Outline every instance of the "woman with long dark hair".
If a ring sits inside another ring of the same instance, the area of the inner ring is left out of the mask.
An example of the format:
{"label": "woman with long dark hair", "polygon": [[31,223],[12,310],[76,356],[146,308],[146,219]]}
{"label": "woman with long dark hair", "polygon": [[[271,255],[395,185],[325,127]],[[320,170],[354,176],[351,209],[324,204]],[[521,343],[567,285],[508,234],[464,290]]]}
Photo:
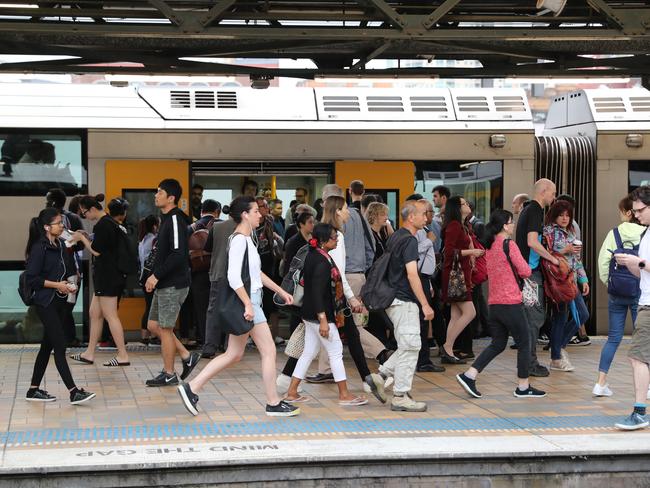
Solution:
{"label": "woman with long dark hair", "polygon": [[[152,272],[152,268],[153,262],[151,254],[155,252],[155,246],[156,238],[160,222],[158,217],[152,214],[142,219],[138,225],[138,253],[140,269],[139,272],[139,279],[145,300],[145,309],[141,319],[141,337],[144,344],[148,345],[151,337],[151,334],[147,327],[149,314],[153,298],[154,292],[147,292],[145,284]],[[145,266],[150,262],[150,267]]]}
{"label": "woman with long dark hair", "polygon": [[92,241],[83,233],[78,231],[73,234],[74,241],[81,241],[93,256],[93,275],[94,293],[89,310],[90,328],[88,347],[83,353],[71,355],[71,359],[86,364],[93,364],[96,348],[101,336],[104,320],[108,322],[109,328],[117,349],[117,355],[103,365],[107,367],[130,366],[128,354],[125,345],[123,328],[118,313],[118,300],[124,289],[126,277],[118,268],[117,260],[118,238],[117,232],[124,232],[122,225],[126,218],[129,202],[120,198],[113,199],[108,203],[109,215],[105,212],[99,199],[92,196],[84,196],[80,201],[81,217],[96,222]]}
{"label": "woman with long dark hair", "polygon": [[302,315],[305,325],[305,342],[303,352],[297,363],[285,400],[289,402],[307,401],[307,397],[299,395],[298,386],[305,377],[308,368],[323,346],[327,352],[334,379],[339,391],[339,404],[345,406],[357,406],[367,404],[367,399],[362,396],[354,396],[348,392],[345,370],[342,357],[343,347],[338,330],[345,322],[344,311],[346,307],[341,274],[329,253],[337,247],[338,234],[331,224],[319,223],[315,227],[309,243],[310,248],[305,260],[303,272],[304,286],[304,297],[302,309]]}
{"label": "woman with long dark hair", "polygon": [[[240,335],[229,334],[227,352],[212,359],[192,381],[179,385],[178,390],[186,409],[193,415],[198,415],[197,405],[199,398],[197,394],[209,380],[228,367],[240,361],[244,354],[248,337],[252,338],[261,356],[262,362],[262,374],[267,403],[266,414],[270,416],[294,416],[300,413],[299,409],[281,400],[278,395],[275,387],[276,373],[275,367],[276,347],[262,308],[262,287],[265,286],[284,298],[286,304],[291,305],[293,298],[271,279],[261,271],[261,260],[252,237],[262,218],[255,197],[241,196],[234,199],[230,206],[230,215],[237,225],[229,243],[227,271],[228,285],[232,288],[244,305],[244,316],[246,320],[251,320],[254,324],[250,332]],[[248,268],[250,279],[250,291],[246,290],[241,277],[246,251],[248,255]]]}
{"label": "woman with long dark hair", "polygon": [[[476,315],[472,299],[472,282],[471,277],[474,260],[484,254],[484,250],[474,248],[470,229],[465,224],[467,218],[471,211],[467,202],[462,196],[453,196],[447,200],[445,207],[443,228],[442,229],[444,245],[443,253],[442,300],[450,305],[451,316],[447,329],[446,341],[441,350],[441,362],[448,364],[464,364],[465,360],[457,358],[453,351],[454,344],[458,336]],[[459,261],[464,279],[466,291],[463,297],[449,297],[450,274],[455,260]]]}
{"label": "woman with long dark hair", "polygon": [[513,214],[505,210],[495,210],[485,228],[484,241],[487,249],[486,258],[489,292],[489,319],[492,338],[490,345],[482,352],[467,371],[456,376],[457,382],[472,396],[478,399],[482,396],[476,386],[476,377],[491,361],[505,350],[510,334],[518,344],[517,357],[517,369],[518,385],[514,391],[514,396],[522,398],[544,397],[546,393],[533,387],[529,383],[530,347],[527,321],[522,302],[522,294],[519,284],[520,280],[531,276],[531,270],[522,256],[516,243],[511,240],[514,229]]}
{"label": "woman with long dark hair", "polygon": [[47,402],[55,401],[56,397],[39,388],[53,350],[56,367],[69,393],[71,404],[81,404],[95,397],[94,393],[77,388],[71,374],[65,355],[65,347],[64,322],[67,308],[66,303],[68,294],[78,291],[76,285],[68,280],[77,274],[74,258],[61,238],[64,227],[61,212],[55,208],[46,208],[40,212],[38,217],[30,221],[28,241],[26,247],[26,281],[34,292],[33,300],[35,310],[43,325],[43,339],[35,361],[31,383],[26,395],[26,401]]}
{"label": "woman with long dark hair", "polygon": [[585,323],[590,316],[583,297],[588,295],[590,290],[587,276],[580,257],[582,243],[577,239],[573,225],[573,207],[570,202],[563,200],[556,200],[547,213],[543,234],[547,241],[550,250],[564,256],[574,273],[574,277],[581,291],[572,301],[560,304],[551,308],[551,335],[550,340],[551,360],[550,369],[565,372],[569,372],[575,369],[569,359],[566,347],[574,336],[581,324]]}

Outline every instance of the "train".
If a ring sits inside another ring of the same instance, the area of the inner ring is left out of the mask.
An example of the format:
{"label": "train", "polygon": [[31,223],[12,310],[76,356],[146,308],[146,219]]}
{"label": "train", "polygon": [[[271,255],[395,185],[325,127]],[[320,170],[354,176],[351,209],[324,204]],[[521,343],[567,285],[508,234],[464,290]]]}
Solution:
{"label": "train", "polygon": [[[585,264],[592,283],[597,283],[596,255],[605,233],[618,222],[617,201],[631,189],[650,180],[650,146],[643,143],[650,126],[650,92],[644,89],[584,90],[556,97],[551,105],[543,135],[537,137],[525,91],[520,89],[390,88],[306,88],[176,87],[40,84],[3,84],[0,93],[0,146],[3,150],[0,171],[0,198],[6,230],[0,252],[0,341],[10,341],[11,327],[4,336],[2,322],[18,325],[25,311],[15,292],[17,275],[23,267],[28,220],[42,208],[48,188],[63,187],[68,195],[105,193],[107,199],[119,196],[131,201],[128,223],[133,239],[137,220],[155,211],[152,197],[159,180],[170,176],[179,180],[184,188],[180,207],[189,212],[190,187],[199,182],[204,188],[204,196],[225,203],[238,194],[243,183],[251,178],[282,200],[287,208],[296,187],[306,188],[311,202],[317,199],[324,184],[335,182],[345,189],[353,179],[362,179],[368,191],[380,193],[391,208],[393,221],[398,221],[398,206],[414,191],[430,198],[433,187],[443,184],[474,202],[477,215],[485,221],[494,208],[509,208],[514,194],[531,192],[535,179],[548,176],[558,184],[558,191],[573,194],[577,201],[577,219],[583,230]],[[136,280],[131,280],[119,307],[124,328],[137,330],[143,301]],[[588,326],[591,334],[607,331],[606,289],[599,283],[589,301],[592,317]],[[85,318],[85,306],[79,303],[77,317]]]}

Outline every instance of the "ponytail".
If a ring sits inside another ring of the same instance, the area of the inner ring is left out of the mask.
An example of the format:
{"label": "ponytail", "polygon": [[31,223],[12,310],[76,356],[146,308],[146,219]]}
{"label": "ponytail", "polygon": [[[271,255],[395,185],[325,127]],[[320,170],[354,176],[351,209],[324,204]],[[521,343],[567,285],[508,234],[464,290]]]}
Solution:
{"label": "ponytail", "polygon": [[37,217],[31,218],[29,225],[29,232],[28,239],[25,250],[25,257],[28,258],[34,244],[40,240],[45,234],[44,226],[49,224],[57,217],[62,214],[57,208],[49,207],[42,210]]}
{"label": "ponytail", "polygon": [[488,222],[485,227],[484,239],[483,243],[487,249],[490,249],[495,240],[496,235],[500,233],[503,229],[503,226],[507,224],[513,217],[512,213],[506,210],[498,209],[493,211]]}

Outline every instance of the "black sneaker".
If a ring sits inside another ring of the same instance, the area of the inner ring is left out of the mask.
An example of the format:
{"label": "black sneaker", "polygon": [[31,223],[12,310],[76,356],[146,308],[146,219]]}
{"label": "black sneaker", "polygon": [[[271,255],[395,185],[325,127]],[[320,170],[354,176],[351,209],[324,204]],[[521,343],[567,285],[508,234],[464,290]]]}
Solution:
{"label": "black sneaker", "polygon": [[548,377],[550,374],[549,370],[545,367],[541,365],[539,365],[530,368],[529,375],[535,377]]}
{"label": "black sneaker", "polygon": [[577,334],[568,344],[568,345],[573,346],[587,346],[591,344],[590,338],[586,336],[585,337],[581,337]]}
{"label": "black sneaker", "polygon": [[202,358],[211,359],[216,356],[216,348],[213,346],[209,346],[205,345],[203,349],[201,355]]}
{"label": "black sneaker", "polygon": [[520,390],[518,386],[513,393],[515,397],[520,398],[541,398],[546,396],[546,392],[535,388],[529,385],[529,387],[525,390]]}
{"label": "black sneaker", "polygon": [[196,407],[199,400],[198,395],[194,394],[191,389],[189,383],[183,383],[177,387],[177,388],[182,400],[185,407],[191,414],[195,416],[199,413]]}
{"label": "black sneaker", "polygon": [[266,404],[266,415],[268,416],[285,417],[296,416],[300,414],[300,408],[294,406],[284,401],[280,401],[277,405],[274,406]]}
{"label": "black sneaker", "polygon": [[481,398],[482,394],[477,390],[476,386],[476,382],[468,377],[464,373],[456,375],[457,382],[464,388],[467,393],[476,398]]}
{"label": "black sneaker", "polygon": [[74,405],[78,405],[86,402],[94,398],[97,395],[94,393],[88,392],[83,389],[76,389],[70,396],[70,402]]}
{"label": "black sneaker", "polygon": [[183,369],[179,379],[184,380],[190,375],[192,371],[196,366],[201,358],[201,354],[198,352],[192,352],[187,360],[182,360]]}
{"label": "black sneaker", "polygon": [[52,402],[56,400],[55,396],[48,394],[47,391],[36,388],[27,390],[26,401],[39,402]]}
{"label": "black sneaker", "polygon": [[167,372],[162,371],[159,375],[151,379],[146,381],[146,386],[150,387],[154,387],[175,386],[179,384],[179,380],[176,373],[170,374],[165,373]]}
{"label": "black sneaker", "polygon": [[318,374],[312,376],[308,376],[304,379],[309,383],[334,383],[334,379],[333,374],[326,374],[318,373]]}

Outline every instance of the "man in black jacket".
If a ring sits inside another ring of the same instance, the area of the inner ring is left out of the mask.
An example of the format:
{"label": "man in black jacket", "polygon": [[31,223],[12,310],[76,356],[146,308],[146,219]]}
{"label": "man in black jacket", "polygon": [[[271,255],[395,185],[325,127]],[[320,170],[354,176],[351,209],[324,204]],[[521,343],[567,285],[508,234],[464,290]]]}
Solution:
{"label": "man in black jacket", "polygon": [[182,191],[180,183],[174,179],[165,179],[159,184],[155,198],[155,206],[161,210],[162,214],[157,241],[157,249],[152,274],[145,284],[147,292],[154,291],[148,322],[148,330],[160,338],[164,366],[162,372],[153,379],[147,380],[146,385],[154,387],[179,385],[179,380],[174,369],[174,359],[177,352],[181,356],[183,368],[180,378],[184,379],[190,374],[200,359],[200,353],[190,353],[175,336],[174,329],[180,309],[188,294],[190,279],[188,237],[188,217],[177,207]]}

